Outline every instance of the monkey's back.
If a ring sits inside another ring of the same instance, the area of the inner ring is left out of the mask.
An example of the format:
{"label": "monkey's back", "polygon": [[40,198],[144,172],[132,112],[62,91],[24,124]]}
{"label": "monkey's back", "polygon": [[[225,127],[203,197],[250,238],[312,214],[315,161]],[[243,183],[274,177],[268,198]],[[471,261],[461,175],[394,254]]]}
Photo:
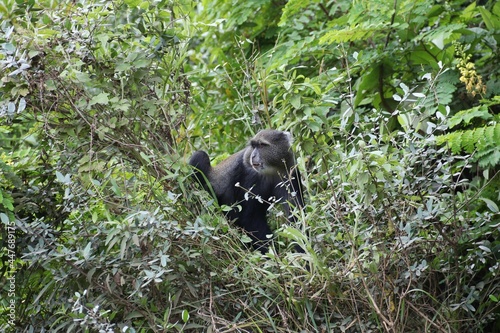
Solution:
{"label": "monkey's back", "polygon": [[[228,212],[228,216],[231,220],[238,219],[238,221],[245,220],[250,216],[260,216],[266,213],[269,206],[269,200],[272,195],[275,188],[276,180],[269,176],[265,176],[259,173],[245,163],[244,158],[245,149],[224,160],[211,170],[208,178],[211,183],[220,205],[235,206],[245,202],[240,208],[236,207],[232,210]],[[252,193],[258,193],[257,197]],[[228,183],[228,179],[233,180]]]}

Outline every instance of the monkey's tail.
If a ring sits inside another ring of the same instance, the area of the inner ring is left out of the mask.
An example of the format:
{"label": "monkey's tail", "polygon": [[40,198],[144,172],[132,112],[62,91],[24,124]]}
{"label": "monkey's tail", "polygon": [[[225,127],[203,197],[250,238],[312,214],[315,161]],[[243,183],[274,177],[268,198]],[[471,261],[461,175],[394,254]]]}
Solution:
{"label": "monkey's tail", "polygon": [[196,151],[189,160],[189,164],[194,167],[193,178],[197,181],[208,191],[209,189],[208,179],[208,175],[211,169],[210,159],[207,153],[203,151]]}

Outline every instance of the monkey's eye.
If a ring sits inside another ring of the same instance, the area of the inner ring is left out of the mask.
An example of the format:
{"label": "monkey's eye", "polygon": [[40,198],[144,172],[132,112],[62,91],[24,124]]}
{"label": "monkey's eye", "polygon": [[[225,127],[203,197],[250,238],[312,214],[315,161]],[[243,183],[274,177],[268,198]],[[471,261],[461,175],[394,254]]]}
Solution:
{"label": "monkey's eye", "polygon": [[255,141],[251,141],[251,144],[252,148],[261,148],[269,146],[269,143],[265,142]]}

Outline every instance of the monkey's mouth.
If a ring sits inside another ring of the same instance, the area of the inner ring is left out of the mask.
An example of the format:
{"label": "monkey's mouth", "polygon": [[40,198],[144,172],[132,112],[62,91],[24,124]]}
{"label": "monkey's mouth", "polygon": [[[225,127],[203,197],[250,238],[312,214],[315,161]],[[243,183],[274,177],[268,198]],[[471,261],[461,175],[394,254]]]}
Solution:
{"label": "monkey's mouth", "polygon": [[259,172],[264,169],[264,167],[263,163],[252,163],[252,167],[255,171]]}
{"label": "monkey's mouth", "polygon": [[277,175],[278,171],[277,169],[273,167],[268,165],[265,165],[262,163],[258,164],[252,164],[252,168],[261,175],[264,176],[269,177],[273,177]]}

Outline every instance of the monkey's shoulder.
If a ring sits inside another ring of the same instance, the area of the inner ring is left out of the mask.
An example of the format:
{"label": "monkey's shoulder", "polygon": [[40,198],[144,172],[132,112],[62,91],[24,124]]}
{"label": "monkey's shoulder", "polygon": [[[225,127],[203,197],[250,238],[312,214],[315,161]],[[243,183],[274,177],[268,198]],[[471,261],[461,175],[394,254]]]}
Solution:
{"label": "monkey's shoulder", "polygon": [[213,186],[217,188],[216,193],[220,193],[231,189],[235,184],[244,179],[246,175],[251,174],[253,170],[249,169],[244,162],[244,155],[245,149],[230,156],[213,167],[209,175],[209,179]]}

